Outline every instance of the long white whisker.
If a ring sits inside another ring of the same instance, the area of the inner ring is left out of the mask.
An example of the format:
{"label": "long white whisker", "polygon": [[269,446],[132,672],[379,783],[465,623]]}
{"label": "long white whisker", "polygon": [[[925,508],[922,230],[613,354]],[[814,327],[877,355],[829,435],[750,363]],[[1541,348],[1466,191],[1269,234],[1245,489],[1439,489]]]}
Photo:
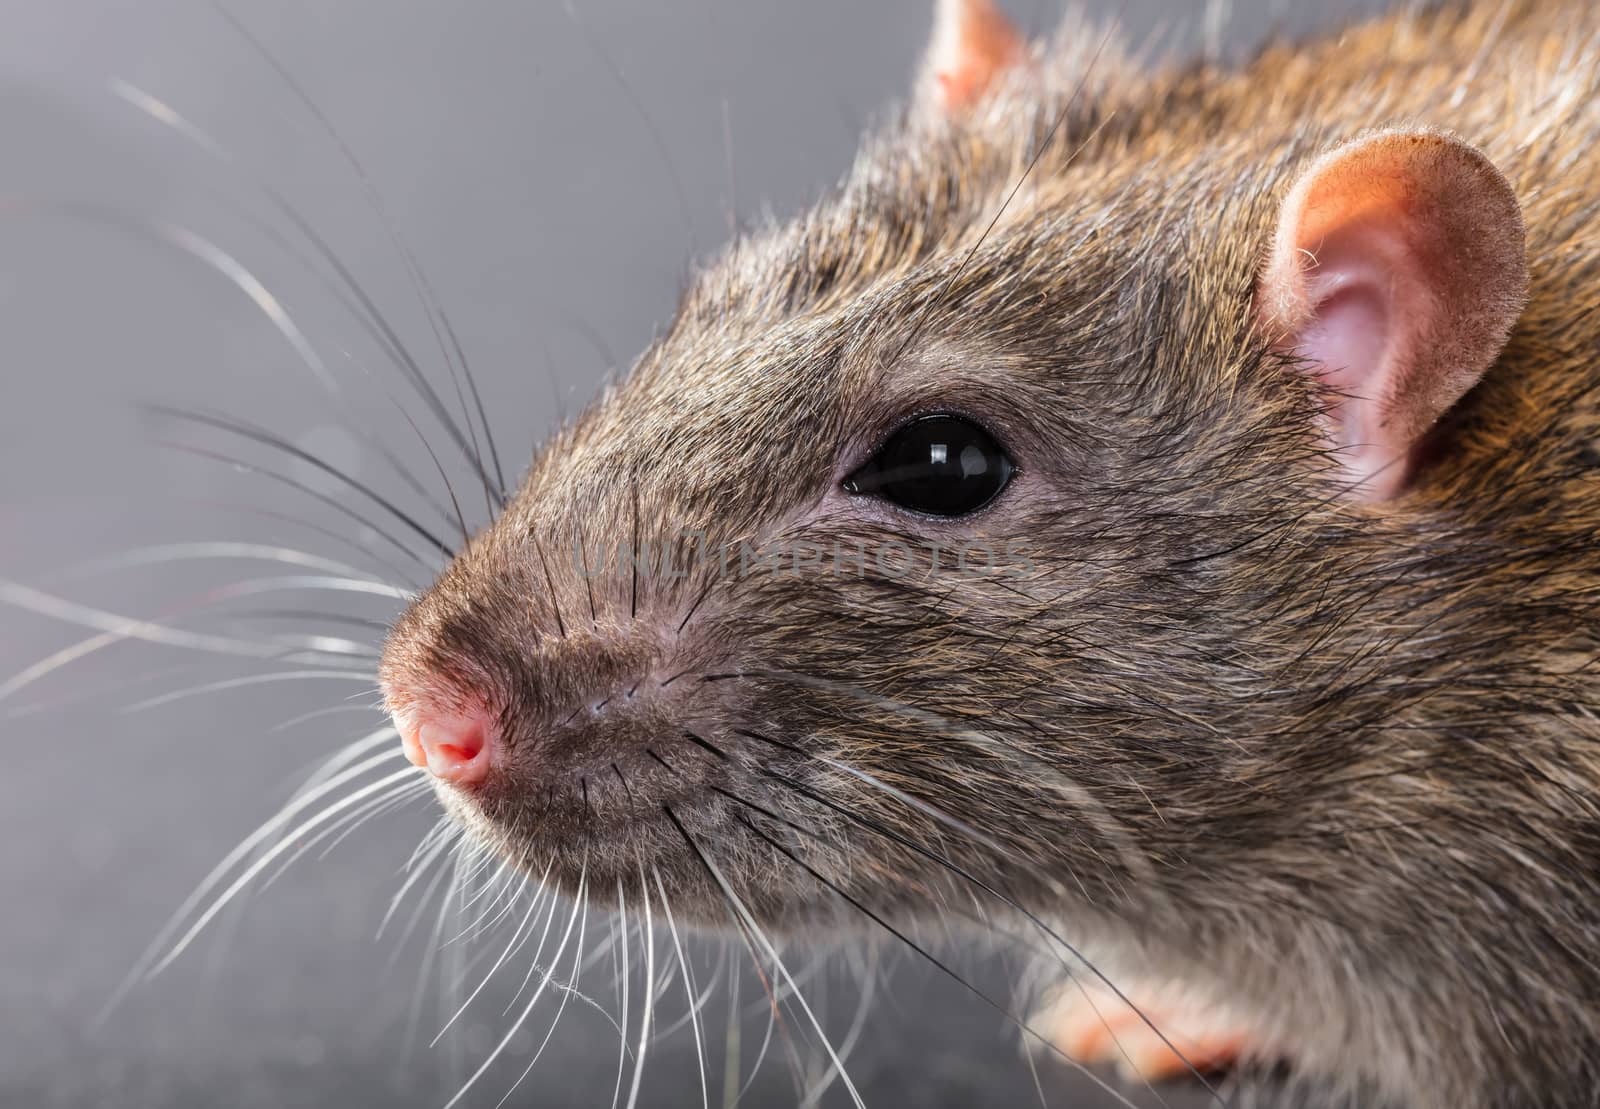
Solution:
{"label": "long white whisker", "polygon": [[[396,757],[396,752],[390,751],[357,764],[314,787],[302,791],[230,851],[197,886],[172,915],[101,1011],[97,1020],[103,1020],[137,982],[146,976],[157,957],[190,914],[238,863],[266,839],[293,819],[295,815],[336,789]],[[392,728],[384,727],[351,745],[357,749],[382,737],[390,741],[397,735]]]}
{"label": "long white whisker", "polygon": [[[387,748],[392,744],[397,734],[391,726],[385,725],[345,745],[321,761],[306,779],[302,781],[290,798],[290,804],[299,803],[309,792],[321,786],[345,768],[369,752],[379,748]],[[393,758],[393,751],[386,751],[384,758]]]}
{"label": "long white whisker", "polygon": [[28,667],[0,684],[0,701],[62,666],[101,648],[123,640],[134,639],[163,645],[226,655],[275,660],[283,654],[282,648],[239,639],[191,632],[149,621],[129,618],[60,598],[12,581],[0,579],[0,603],[99,631],[100,634],[63,649]]}
{"label": "long white whisker", "polygon": [[641,1012],[639,1036],[627,1109],[636,1109],[648,1045],[656,993],[653,924],[653,917],[649,895],[649,885],[641,862],[639,869],[643,902],[645,962],[645,992]]}
{"label": "long white whisker", "polygon": [[[392,898],[373,939],[381,939],[409,892],[425,878],[435,862],[446,854],[452,845],[449,837],[436,837],[435,832],[431,831],[424,838],[423,843],[430,845],[418,855],[408,865],[409,872],[405,880]],[[397,949],[403,945],[409,933],[409,928],[402,933],[396,945]],[[425,892],[422,900],[424,908],[429,899]]]}
{"label": "long white whisker", "polygon": [[[421,1021],[422,1002],[427,981],[441,952],[447,949],[438,941],[443,933],[447,917],[462,875],[462,860],[469,848],[466,838],[458,835],[453,846],[451,866],[441,868],[439,878],[449,875],[449,883],[445,888],[434,917],[430,940],[424,947],[423,957],[418,968],[417,979],[408,1013],[404,1041],[408,1046],[415,1044]],[[430,883],[428,894],[430,898],[438,883],[437,879]],[[448,988],[441,969],[441,990]],[[418,911],[426,907],[427,899],[423,899]],[[398,956],[401,949],[397,944],[393,958]]]}
{"label": "long white whisker", "polygon": [[[527,882],[526,874],[519,885],[514,882],[515,873],[503,861],[494,879],[485,890],[494,890],[494,895],[487,903],[477,919],[452,940],[472,940],[489,933],[508,915],[513,912]],[[540,900],[546,893],[542,886],[536,890],[534,901]],[[503,899],[504,905],[496,909]]]}
{"label": "long white whisker", "polygon": [[[575,902],[568,924],[551,963],[551,967],[518,1016],[495,1047],[442,1109],[453,1109],[503,1052],[517,1032],[525,1022],[552,979],[555,966],[559,961],[582,912],[581,900]],[[580,898],[586,887],[586,864],[579,883]]]}
{"label": "long white whisker", "polygon": [[[553,1037],[568,1003],[573,996],[580,996],[576,988],[581,970],[580,964],[583,954],[583,946],[587,927],[588,911],[587,891],[582,891],[582,896],[578,903],[581,916],[577,941],[575,945],[571,988],[561,991],[561,998],[546,1034],[522,1071],[498,1102],[495,1109],[501,1109],[534,1068]],[[600,1006],[593,1005],[598,1011]]]}
{"label": "long white whisker", "polygon": [[774,966],[789,985],[795,1000],[804,1012],[826,1053],[831,1060],[857,1109],[866,1109],[859,1092],[809,1004],[772,944],[753,915],[739,897],[709,854],[700,848],[669,809],[668,814],[739,916],[744,922],[749,933],[772,961]]}
{"label": "long white whisker", "polygon": [[[529,905],[511,938],[493,964],[477,985],[439,1030],[430,1045],[435,1046],[478,996],[517,948],[522,935],[539,912],[540,900],[536,897]],[[528,877],[524,875],[522,884],[525,889]],[[545,877],[549,872],[550,866],[546,866]],[[539,880],[543,885],[544,877]]]}
{"label": "long white whisker", "polygon": [[[549,898],[549,907],[544,926],[527,971],[501,1016],[509,1015],[520,999],[537,972],[544,969],[541,958],[560,900],[552,894]],[[526,946],[529,938],[524,938],[521,946]]]}
{"label": "long white whisker", "polygon": [[170,692],[125,706],[122,711],[126,713],[136,713],[183,700],[229,690],[286,681],[326,680],[358,681],[373,685],[377,676],[370,672],[334,669],[330,670],[296,670],[224,679]]}
{"label": "long white whisker", "polygon": [[627,915],[624,887],[619,876],[617,883],[618,907],[612,918],[614,927],[620,927],[620,962],[615,964],[620,968],[618,979],[621,1003],[620,1016],[619,1052],[612,1104],[612,1109],[617,1109],[619,1102],[627,1052],[627,1030],[629,1026],[629,990],[630,986],[629,945],[630,922]]}
{"label": "long white whisker", "polygon": [[423,778],[415,778],[369,798],[353,811],[346,813],[327,827],[318,829],[315,835],[300,842],[292,853],[281,859],[275,869],[258,883],[258,891],[264,891],[269,888],[299,859],[321,847],[318,857],[323,859],[346,838],[366,823],[382,814],[395,810],[430,793],[432,788]]}
{"label": "long white whisker", "polygon": [[374,710],[368,704],[349,704],[327,707],[302,713],[272,726],[268,730],[268,734],[278,734],[292,729],[301,724],[339,714],[354,712],[370,713]]}
{"label": "long white whisker", "polygon": [[682,971],[685,990],[689,1004],[689,1013],[695,1046],[702,1097],[702,1109],[709,1109],[709,1091],[707,1079],[705,1054],[694,978],[683,948],[670,905],[659,871],[652,868],[653,873],[675,951]]}
{"label": "long white whisker", "polygon": [[370,580],[378,584],[386,584],[357,567],[293,548],[273,545],[228,541],[201,541],[152,545],[130,549],[116,555],[82,562],[51,575],[51,581],[70,581],[138,567],[176,562],[237,560],[275,562],[346,578]]}
{"label": "long white whisker", "polygon": [[287,833],[282,840],[249,867],[213,901],[212,905],[201,914],[167,954],[150,969],[149,974],[158,974],[180,956],[206,926],[237,894],[278,857],[296,846],[295,840],[380,790],[386,789],[405,779],[416,777],[423,772],[415,767],[408,766],[356,790],[325,808]]}
{"label": "long white whisker", "polygon": [[299,590],[322,590],[370,595],[408,603],[416,598],[412,591],[367,577],[346,577],[331,575],[288,575],[279,577],[254,579],[236,582],[210,591],[208,596],[214,600],[226,600],[272,592]]}
{"label": "long white whisker", "polygon": [[[869,973],[863,976],[860,999],[851,1025],[839,1046],[839,1053],[842,1058],[849,1057],[863,1032],[875,993],[876,976]],[[830,1063],[828,1070],[818,1079],[797,1109],[811,1109],[820,1104],[821,1098],[831,1086],[838,1072]]]}

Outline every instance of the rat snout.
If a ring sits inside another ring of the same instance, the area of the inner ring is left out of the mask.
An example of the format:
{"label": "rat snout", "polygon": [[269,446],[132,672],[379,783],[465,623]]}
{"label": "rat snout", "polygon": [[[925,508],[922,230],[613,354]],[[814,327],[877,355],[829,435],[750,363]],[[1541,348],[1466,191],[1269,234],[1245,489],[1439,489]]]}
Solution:
{"label": "rat snout", "polygon": [[405,720],[396,719],[406,757],[416,766],[425,768],[438,779],[465,788],[477,786],[485,780],[493,761],[497,740],[494,721],[485,709],[434,710],[423,703],[410,710]]}

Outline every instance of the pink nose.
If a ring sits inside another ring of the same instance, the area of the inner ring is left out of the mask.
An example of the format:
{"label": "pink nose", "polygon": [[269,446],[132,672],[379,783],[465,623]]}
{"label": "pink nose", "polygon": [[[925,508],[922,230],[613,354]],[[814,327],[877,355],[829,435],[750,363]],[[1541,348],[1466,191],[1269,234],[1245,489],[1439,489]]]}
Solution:
{"label": "pink nose", "polygon": [[414,765],[427,768],[435,777],[459,786],[469,787],[478,785],[487,777],[491,759],[491,722],[485,712],[470,712],[453,716],[436,714],[421,717],[414,727],[401,728],[402,742],[406,756]]}

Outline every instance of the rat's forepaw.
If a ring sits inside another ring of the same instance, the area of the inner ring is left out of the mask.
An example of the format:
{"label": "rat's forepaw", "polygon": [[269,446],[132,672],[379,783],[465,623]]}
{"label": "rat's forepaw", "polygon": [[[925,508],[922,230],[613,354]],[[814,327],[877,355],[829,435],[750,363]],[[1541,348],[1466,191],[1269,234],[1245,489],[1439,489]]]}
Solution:
{"label": "rat's forepaw", "polygon": [[1113,1064],[1125,1079],[1148,1082],[1169,1080],[1198,1072],[1203,1074],[1229,1069],[1246,1057],[1259,1059],[1267,1054],[1257,1036],[1224,1008],[1196,996],[1180,986],[1130,982],[1121,988],[1126,1000],[1097,982],[1069,982],[1058,988],[1032,1022],[1032,1028],[1069,1059],[1088,1065]]}

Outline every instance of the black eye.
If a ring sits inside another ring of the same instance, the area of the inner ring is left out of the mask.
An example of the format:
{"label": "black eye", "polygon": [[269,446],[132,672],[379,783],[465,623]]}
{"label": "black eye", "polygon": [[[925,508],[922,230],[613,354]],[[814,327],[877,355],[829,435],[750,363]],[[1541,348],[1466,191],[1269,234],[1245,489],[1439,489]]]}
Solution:
{"label": "black eye", "polygon": [[909,423],[894,434],[867,463],[845,480],[843,488],[852,493],[878,495],[905,509],[934,516],[955,517],[971,513],[991,501],[1002,490],[1015,472],[1015,465],[995,439],[984,428],[964,418],[950,415],[929,415]]}

